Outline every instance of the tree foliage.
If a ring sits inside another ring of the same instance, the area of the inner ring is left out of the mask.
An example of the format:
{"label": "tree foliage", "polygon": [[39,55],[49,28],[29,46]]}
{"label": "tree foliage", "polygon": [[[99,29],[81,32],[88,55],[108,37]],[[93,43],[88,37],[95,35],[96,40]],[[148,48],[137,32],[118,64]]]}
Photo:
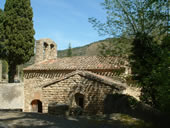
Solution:
{"label": "tree foliage", "polygon": [[93,27],[98,30],[99,34],[103,35],[104,34],[110,35],[112,36],[129,35],[134,35],[139,32],[150,33],[148,34],[153,34],[159,30],[160,35],[165,32],[167,23],[167,14],[166,12],[168,7],[167,6],[167,2],[169,1],[164,0],[157,2],[153,0],[105,0],[102,4],[102,5],[106,11],[107,16],[106,21],[105,23],[101,23],[100,21],[95,18],[89,18],[89,22],[92,23]]}
{"label": "tree foliage", "polygon": [[100,55],[105,56],[116,56],[124,58],[128,59],[127,58],[127,56],[131,53],[131,49],[132,45],[131,44],[133,40],[131,38],[123,37],[124,36],[117,38],[110,38],[106,40],[109,43],[100,43],[102,44],[98,46],[99,51]]}
{"label": "tree foliage", "polygon": [[132,44],[132,55],[130,56],[132,72],[134,80],[137,80],[140,84],[142,88],[142,92],[141,99],[145,102],[155,107],[158,107],[157,100],[156,96],[157,96],[158,93],[157,88],[160,84],[161,80],[156,77],[158,77],[157,75],[161,73],[162,75],[162,70],[161,72],[159,71],[158,73],[158,68],[163,68],[159,65],[163,63],[163,60],[162,60],[164,56],[162,54],[161,46],[158,45],[153,39],[153,37],[145,33],[137,33],[135,38]]}
{"label": "tree foliage", "polygon": [[[133,80],[138,81],[138,83],[142,89],[141,100],[153,106],[154,107],[163,111],[170,111],[170,90],[169,69],[170,65],[169,60],[170,53],[169,44],[170,40],[169,39],[169,1],[165,0],[105,0],[102,4],[107,14],[106,23],[102,23],[94,18],[90,18],[89,20],[92,24],[94,28],[98,31],[100,35],[106,34],[113,37],[117,36],[121,37],[127,37],[133,40],[132,42],[126,41],[122,42],[125,44],[129,44],[131,51],[129,55],[129,61],[131,62],[132,74]],[[100,48],[106,51],[105,55],[106,54],[116,55],[115,53],[108,49],[104,47]],[[117,42],[112,44],[113,47],[121,45],[121,43]],[[123,44],[118,52],[122,52],[124,48]]]}
{"label": "tree foliage", "polygon": [[170,38],[168,34],[162,41],[163,42],[161,46],[160,47],[160,51],[161,51],[159,55],[159,62],[154,68],[152,71],[152,72],[150,77],[152,82],[153,80],[155,85],[156,85],[156,89],[158,93],[157,93],[156,97],[157,103],[158,106],[156,107],[165,112],[169,112],[170,115],[170,112],[170,80],[170,62]]}
{"label": "tree foliage", "polygon": [[[120,37],[119,41],[118,42],[112,41],[110,41],[112,45],[111,47],[107,47],[106,45],[102,45],[99,48],[102,54],[105,53],[112,53],[118,51],[118,52],[111,55],[121,55],[126,56],[130,54],[129,50],[132,46],[132,41],[128,40],[130,39],[134,39],[135,35],[140,32],[141,33],[146,33],[149,35],[151,35],[158,40],[160,40],[164,34],[168,27],[167,26],[167,1],[161,2],[162,1],[152,0],[105,0],[102,4],[102,5],[105,10],[107,15],[105,23],[100,22],[100,21],[93,17],[94,18],[89,18],[89,21],[97,31],[98,31],[99,35],[108,35],[114,38],[116,37]],[[114,50],[111,48],[114,47]]]}
{"label": "tree foliage", "polygon": [[14,82],[14,76],[16,73],[16,66],[24,63],[27,62],[34,53],[34,35],[35,33],[33,27],[33,23],[32,19],[33,15],[32,9],[30,4],[30,0],[6,0],[4,11],[4,14],[5,16],[3,20],[3,31],[1,35],[3,35],[3,40],[0,44],[1,47],[3,47],[3,54],[0,56],[8,62],[9,68],[9,74],[8,72],[9,78],[9,82]]}
{"label": "tree foliage", "polygon": [[[3,26],[2,27],[3,20],[3,14],[4,14],[2,10],[0,8],[0,33],[2,33],[3,28],[2,30]],[[1,34],[0,34],[1,36],[3,35]],[[1,41],[2,41],[2,40],[1,39]]]}

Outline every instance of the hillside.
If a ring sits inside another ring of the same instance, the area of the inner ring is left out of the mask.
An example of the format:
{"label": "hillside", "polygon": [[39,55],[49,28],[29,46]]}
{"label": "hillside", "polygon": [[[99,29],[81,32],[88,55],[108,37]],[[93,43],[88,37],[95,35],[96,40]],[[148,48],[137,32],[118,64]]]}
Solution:
{"label": "hillside", "polygon": [[[123,38],[108,38],[104,40],[97,41],[81,47],[72,48],[72,56],[88,56],[101,55],[101,48],[102,46],[102,51],[104,54],[104,55],[108,54],[106,55],[124,56],[130,53],[132,38],[125,38],[121,37]],[[58,57],[66,57],[67,55],[67,49],[65,50],[59,50],[58,53]]]}
{"label": "hillside", "polygon": [[[104,43],[107,44],[108,43],[108,39],[104,39],[106,40],[102,40],[95,42],[89,44],[81,47],[72,48],[72,56],[88,56],[99,55],[99,51],[98,46],[102,44],[100,43]],[[58,53],[58,57],[62,57],[60,58],[65,57],[67,56],[67,49],[65,50],[59,50]]]}

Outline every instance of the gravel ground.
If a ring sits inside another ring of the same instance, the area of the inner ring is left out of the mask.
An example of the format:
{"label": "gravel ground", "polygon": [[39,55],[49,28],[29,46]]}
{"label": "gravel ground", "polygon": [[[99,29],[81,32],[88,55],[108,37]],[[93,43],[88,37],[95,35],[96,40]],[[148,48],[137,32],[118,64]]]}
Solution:
{"label": "gravel ground", "polygon": [[[0,128],[130,128],[135,125],[131,125],[133,124],[137,124],[142,121],[137,120],[139,119],[133,118],[129,119],[125,118],[122,119],[121,115],[117,114],[110,116],[96,116],[90,117],[86,116],[82,117],[64,117],[38,113],[32,113],[12,112],[0,112]],[[142,127],[132,127],[135,128],[144,128],[143,124]]]}

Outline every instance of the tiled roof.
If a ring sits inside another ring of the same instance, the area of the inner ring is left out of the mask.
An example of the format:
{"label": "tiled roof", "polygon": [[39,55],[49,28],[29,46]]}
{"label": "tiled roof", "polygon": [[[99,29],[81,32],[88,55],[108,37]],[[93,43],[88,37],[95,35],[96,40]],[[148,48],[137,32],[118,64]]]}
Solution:
{"label": "tiled roof", "polygon": [[114,57],[110,57],[92,56],[77,56],[75,57],[71,57],[59,58],[55,59],[47,60],[37,63],[34,64],[24,69],[25,70],[82,70],[99,69],[114,69],[119,67],[123,64],[120,64],[121,60],[123,62],[120,58]]}
{"label": "tiled roof", "polygon": [[93,80],[100,82],[113,87],[117,90],[122,90],[126,89],[126,84],[116,80],[109,78],[108,77],[99,75],[95,73],[93,73],[89,71],[82,71],[76,70],[78,71],[74,71],[60,78],[58,78],[52,81],[48,81],[48,82],[42,84],[41,87],[45,88],[51,85],[66,79],[73,76],[77,74],[81,76],[86,77]]}

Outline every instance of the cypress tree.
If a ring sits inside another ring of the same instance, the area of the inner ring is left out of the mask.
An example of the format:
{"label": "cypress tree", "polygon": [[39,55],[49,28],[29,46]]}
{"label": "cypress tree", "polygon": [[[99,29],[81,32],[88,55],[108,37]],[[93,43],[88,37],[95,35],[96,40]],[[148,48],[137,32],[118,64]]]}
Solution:
{"label": "cypress tree", "polygon": [[4,38],[3,45],[5,46],[3,51],[6,51],[4,52],[5,56],[4,58],[8,63],[8,70],[9,68],[8,76],[9,78],[8,79],[9,83],[13,83],[14,81],[14,77],[16,73],[16,66],[24,63],[28,61],[34,54],[34,43],[35,41],[34,36],[35,32],[33,28],[33,24],[32,17],[33,19],[33,14],[31,6],[30,0],[6,0],[5,6],[4,10],[5,16],[3,24],[3,28],[4,32],[3,31]]}
{"label": "cypress tree", "polygon": [[69,43],[67,54],[67,57],[71,57],[72,56],[72,52],[71,43]]}
{"label": "cypress tree", "polygon": [[[0,37],[2,36],[1,32],[2,34],[2,29],[3,17],[3,12],[0,8]],[[0,41],[2,41],[1,39]]]}

